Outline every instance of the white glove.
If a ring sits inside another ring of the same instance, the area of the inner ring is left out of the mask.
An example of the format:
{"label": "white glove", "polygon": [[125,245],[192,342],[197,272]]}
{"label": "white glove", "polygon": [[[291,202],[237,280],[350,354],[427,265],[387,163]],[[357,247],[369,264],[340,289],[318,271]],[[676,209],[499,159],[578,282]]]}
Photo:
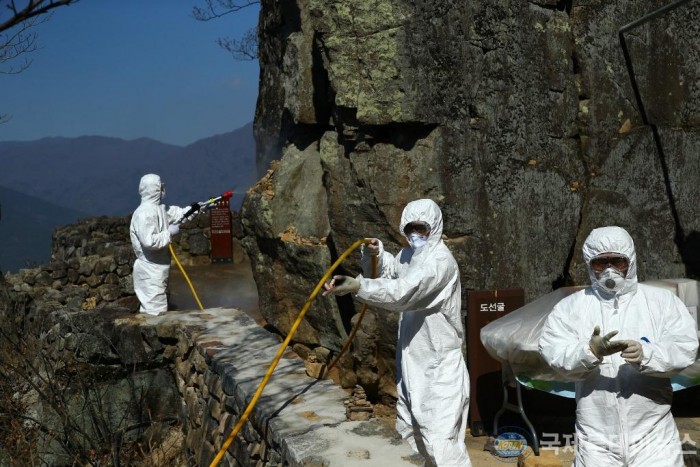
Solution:
{"label": "white glove", "polygon": [[178,234],[180,230],[179,225],[175,224],[171,224],[168,226],[168,230],[170,233],[171,237],[176,235]]}
{"label": "white glove", "polygon": [[326,290],[323,294],[323,296],[330,294],[341,296],[350,293],[357,293],[360,288],[360,281],[350,276],[335,275],[329,283],[323,285]]}
{"label": "white glove", "polygon": [[370,256],[375,256],[379,255],[381,244],[380,240],[379,240],[375,238],[369,238],[370,242],[364,244],[364,252]]}
{"label": "white glove", "polygon": [[611,355],[622,351],[626,349],[628,341],[611,341],[610,339],[618,333],[618,331],[612,331],[601,337],[600,334],[600,326],[595,326],[593,333],[589,341],[589,346],[591,351],[598,359],[602,359],[602,357]]}
{"label": "white glove", "polygon": [[621,342],[625,342],[627,346],[626,349],[622,351],[621,356],[625,359],[627,363],[633,364],[637,364],[641,363],[643,356],[643,348],[640,342],[633,340],[626,340]]}

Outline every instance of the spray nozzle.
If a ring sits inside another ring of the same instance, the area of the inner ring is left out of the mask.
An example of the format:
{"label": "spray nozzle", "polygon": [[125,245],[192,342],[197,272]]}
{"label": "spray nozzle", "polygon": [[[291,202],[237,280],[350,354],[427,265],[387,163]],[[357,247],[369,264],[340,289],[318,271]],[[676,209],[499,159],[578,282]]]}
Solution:
{"label": "spray nozzle", "polygon": [[209,198],[207,201],[201,202],[192,203],[190,209],[185,213],[183,217],[188,217],[194,213],[199,211],[203,211],[211,207],[218,202],[223,200],[227,200],[231,198],[234,194],[232,190],[229,190],[218,196]]}

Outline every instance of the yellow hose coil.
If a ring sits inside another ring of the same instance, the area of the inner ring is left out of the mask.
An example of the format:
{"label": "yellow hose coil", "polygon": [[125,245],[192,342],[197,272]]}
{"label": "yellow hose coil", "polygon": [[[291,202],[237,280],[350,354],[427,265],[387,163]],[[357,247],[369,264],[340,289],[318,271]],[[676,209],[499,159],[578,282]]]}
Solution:
{"label": "yellow hose coil", "polygon": [[[365,314],[368,308],[368,304],[364,304],[359,314],[358,320],[353,327],[342,349],[334,359],[328,366],[325,372],[325,374],[333,368],[334,368],[341,358],[349,348],[357,332]],[[375,278],[377,274],[378,260],[378,256],[372,256],[372,278]]]}

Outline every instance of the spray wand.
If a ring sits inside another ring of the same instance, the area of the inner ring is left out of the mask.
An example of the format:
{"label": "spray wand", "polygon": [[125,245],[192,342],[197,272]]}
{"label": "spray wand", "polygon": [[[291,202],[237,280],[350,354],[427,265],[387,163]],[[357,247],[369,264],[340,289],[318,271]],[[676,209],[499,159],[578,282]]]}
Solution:
{"label": "spray wand", "polygon": [[218,202],[221,201],[230,199],[233,195],[233,191],[229,190],[218,196],[212,197],[205,201],[192,203],[189,210],[183,215],[183,219],[185,219],[196,212],[208,209]]}

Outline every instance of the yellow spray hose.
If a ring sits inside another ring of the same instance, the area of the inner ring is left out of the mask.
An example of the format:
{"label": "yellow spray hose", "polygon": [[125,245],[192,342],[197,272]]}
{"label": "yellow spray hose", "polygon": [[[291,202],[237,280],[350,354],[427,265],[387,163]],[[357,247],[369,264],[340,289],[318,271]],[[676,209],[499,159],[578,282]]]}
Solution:
{"label": "yellow spray hose", "polygon": [[[348,349],[354,338],[357,332],[365,314],[368,308],[368,304],[364,304],[359,314],[359,316],[348,337],[342,349],[334,359],[327,367],[326,373],[335,367],[335,366]],[[375,278],[377,274],[378,262],[378,256],[372,256],[372,278]]]}
{"label": "yellow spray hose", "polygon": [[306,301],[296,320],[293,324],[286,338],[279,348],[275,357],[266,372],[257,390],[248,405],[246,409],[222,446],[216,457],[211,462],[210,467],[216,467],[223,457],[226,451],[248,418],[270,378],[289,343],[296,332],[311,304],[334,271],[356,248],[365,243],[369,243],[370,239],[360,239],[354,243],[337,259],[320,280]]}
{"label": "yellow spray hose", "polygon": [[204,309],[202,304],[190,280],[183,267],[179,261],[171,244],[168,244],[169,248],[173,258],[174,258],[176,263],[183,275],[190,288],[191,291],[198,305],[200,310]]}

